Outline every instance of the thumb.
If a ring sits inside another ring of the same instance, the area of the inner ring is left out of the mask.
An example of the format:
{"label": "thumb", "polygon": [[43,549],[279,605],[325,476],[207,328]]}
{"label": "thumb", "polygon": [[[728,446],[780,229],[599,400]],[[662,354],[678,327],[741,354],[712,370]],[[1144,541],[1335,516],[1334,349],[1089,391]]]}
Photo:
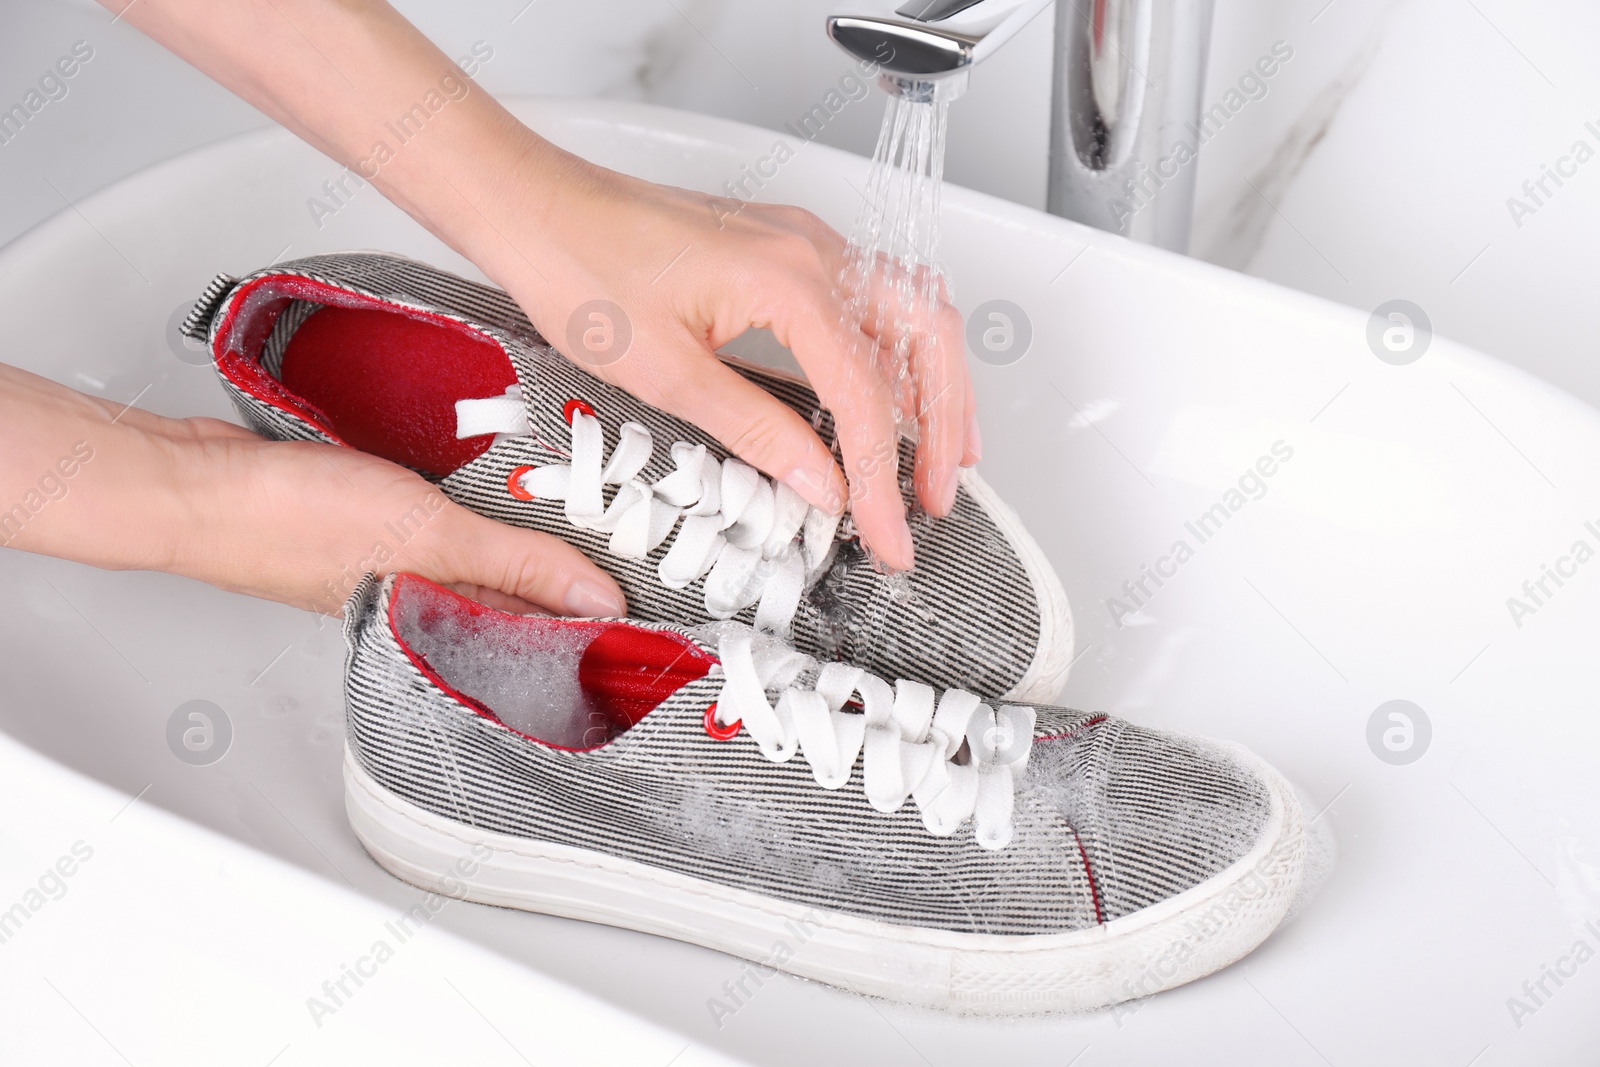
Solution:
{"label": "thumb", "polygon": [[627,612],[626,600],[618,584],[575,547],[551,535],[512,526],[485,517],[450,503],[432,526],[428,545],[413,559],[398,561],[396,569],[407,569],[442,584],[449,585],[489,606],[511,611],[536,610],[558,615],[620,617]]}

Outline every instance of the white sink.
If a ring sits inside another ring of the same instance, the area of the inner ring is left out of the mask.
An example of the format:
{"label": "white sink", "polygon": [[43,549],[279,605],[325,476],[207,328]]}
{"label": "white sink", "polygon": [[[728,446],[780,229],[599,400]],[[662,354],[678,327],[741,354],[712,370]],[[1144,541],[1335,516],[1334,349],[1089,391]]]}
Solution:
{"label": "white sink", "polygon": [[[944,245],[961,307],[1009,299],[1032,319],[1032,349],[1014,365],[973,364],[986,440],[985,472],[1049,552],[1075,605],[1081,653],[1066,699],[1152,724],[1244,741],[1294,779],[1337,858],[1325,883],[1290,923],[1240,966],[1128,1009],[1084,1018],[1002,1023],[906,1012],[792,979],[775,979],[718,1030],[706,1005],[740,964],[712,952],[628,932],[454,903],[319,1025],[306,1005],[420,896],[375,868],[345,826],[339,782],[341,640],[330,622],[162,575],[111,573],[0,551],[0,682],[0,800],[13,814],[0,832],[0,909],[8,907],[80,838],[94,855],[0,947],[8,1061],[274,1063],[373,1061],[669,1063],[931,1063],[1560,1063],[1593,1054],[1600,965],[1569,962],[1576,940],[1600,950],[1600,676],[1591,668],[1600,627],[1600,562],[1585,563],[1518,625],[1506,601],[1600,527],[1600,417],[1562,392],[1438,337],[1417,362],[1397,367],[1373,355],[1364,314],[956,188],[945,196]],[[0,251],[0,358],[88,391],[171,415],[232,415],[210,371],[174,356],[168,319],[220,269],[240,274],[280,258],[353,247],[385,248],[476,273],[368,187],[317,227],[307,204],[341,169],[284,133],[230,141],[150,170],[83,201]],[[615,102],[519,100],[512,107],[535,128],[593,160],[658,180],[713,190],[771,151],[776,134],[702,116]],[[811,143],[764,188],[762,199],[802,203],[846,231],[858,205],[866,161]],[[191,767],[168,750],[168,717],[195,698],[223,708],[234,738],[219,763]],[[1432,736],[1421,759],[1395,766],[1368,747],[1369,718],[1395,698],[1423,708]],[[1279,442],[1293,454],[1204,542],[1187,528]],[[1171,577],[1138,604],[1122,588],[1158,563]],[[1534,991],[1546,965],[1578,972]],[[1182,539],[1193,557],[1160,563]]]}

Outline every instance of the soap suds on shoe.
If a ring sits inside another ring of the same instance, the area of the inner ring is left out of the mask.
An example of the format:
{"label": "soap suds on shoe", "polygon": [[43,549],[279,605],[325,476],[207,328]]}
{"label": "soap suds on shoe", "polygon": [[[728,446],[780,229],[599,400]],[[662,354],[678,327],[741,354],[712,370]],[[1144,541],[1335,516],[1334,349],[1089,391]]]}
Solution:
{"label": "soap suds on shoe", "polygon": [[593,748],[620,734],[622,728],[580,684],[579,667],[583,654],[600,630],[565,626],[553,620],[546,628],[489,626],[473,617],[429,610],[425,602],[402,596],[395,601],[394,622],[401,637],[451,686],[489,708],[506,726],[546,743],[568,748]]}

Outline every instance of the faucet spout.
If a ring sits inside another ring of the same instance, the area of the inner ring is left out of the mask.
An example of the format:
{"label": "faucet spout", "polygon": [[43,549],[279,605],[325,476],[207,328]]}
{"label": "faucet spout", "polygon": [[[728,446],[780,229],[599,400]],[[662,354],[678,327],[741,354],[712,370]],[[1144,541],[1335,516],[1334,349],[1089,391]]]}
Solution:
{"label": "faucet spout", "polygon": [[[1209,43],[1213,0],[1094,0],[1057,5],[1055,35],[1055,58],[1047,207],[1052,213],[1177,251],[1187,251],[1193,203],[1195,161],[1201,137],[1196,132]],[[965,91],[971,68],[993,54],[1048,5],[1052,0],[906,0],[891,11],[885,10],[829,16],[827,34],[849,54],[880,67],[879,83],[887,92],[917,100],[949,100]]]}
{"label": "faucet spout", "polygon": [[826,32],[841,47],[860,59],[878,63],[885,72],[921,79],[935,79],[956,74],[989,56],[1052,0],[909,0],[893,11],[874,14],[829,16]]}

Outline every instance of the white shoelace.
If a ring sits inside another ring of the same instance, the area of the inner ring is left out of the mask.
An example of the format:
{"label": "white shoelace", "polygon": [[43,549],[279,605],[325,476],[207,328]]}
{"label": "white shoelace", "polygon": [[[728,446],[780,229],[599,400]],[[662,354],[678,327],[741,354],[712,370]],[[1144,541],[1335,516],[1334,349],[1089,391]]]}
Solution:
{"label": "white shoelace", "polygon": [[[521,489],[536,497],[564,501],[566,518],[577,527],[611,534],[610,551],[627,558],[644,559],[679,527],[678,535],[658,566],[658,578],[667,588],[682,589],[703,577],[705,610],[714,618],[727,619],[756,603],[756,626],[786,635],[803,593],[830,565],[839,518],[809,506],[799,495],[736,459],[719,461],[702,446],[676,441],[669,450],[677,470],[651,485],[637,477],[653,456],[654,444],[649,429],[637,422],[625,422],[608,461],[604,455],[604,434],[596,416],[572,410],[571,463],[543,465],[520,476]],[[519,387],[512,385],[504,396],[457,401],[458,439],[487,434],[525,436],[531,433]],[[603,497],[606,486],[617,487],[609,506]]]}
{"label": "white shoelace", "polygon": [[[767,759],[782,764],[803,751],[818,785],[829,790],[843,787],[863,749],[864,788],[873,809],[893,813],[910,797],[915,800],[927,831],[940,837],[952,834],[971,816],[978,845],[989,850],[1003,849],[1011,841],[1015,783],[1030,755],[1036,716],[1033,707],[1005,705],[995,709],[964,690],[946,690],[941,698],[927,685],[900,679],[894,686],[859,668],[837,663],[822,664],[810,689],[796,683],[800,674],[818,662],[770,638],[757,645],[748,629],[722,633],[718,645],[723,679],[714,718],[719,727],[741,722]],[[857,696],[864,712],[842,710]],[[768,691],[781,691],[776,707],[768,701]]]}

